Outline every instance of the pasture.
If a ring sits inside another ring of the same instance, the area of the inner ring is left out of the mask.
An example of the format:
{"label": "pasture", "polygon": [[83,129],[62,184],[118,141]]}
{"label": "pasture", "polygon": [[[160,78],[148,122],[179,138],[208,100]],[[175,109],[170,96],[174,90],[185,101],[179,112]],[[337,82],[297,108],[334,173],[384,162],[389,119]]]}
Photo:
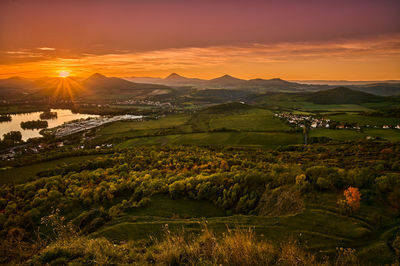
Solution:
{"label": "pasture", "polygon": [[400,118],[392,117],[387,117],[369,116],[358,114],[339,114],[337,115],[331,115],[326,118],[328,118],[334,121],[348,123],[355,123],[360,125],[364,125],[377,126],[381,127],[384,125],[394,126],[400,124]]}

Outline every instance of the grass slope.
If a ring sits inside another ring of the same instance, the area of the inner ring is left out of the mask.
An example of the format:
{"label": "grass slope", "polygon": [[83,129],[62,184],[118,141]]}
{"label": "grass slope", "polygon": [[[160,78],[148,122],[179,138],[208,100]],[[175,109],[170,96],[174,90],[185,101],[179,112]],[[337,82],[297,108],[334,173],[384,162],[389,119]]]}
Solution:
{"label": "grass slope", "polygon": [[144,240],[148,235],[163,237],[165,225],[168,224],[168,229],[177,233],[184,229],[186,233],[196,232],[200,233],[202,229],[201,224],[205,221],[202,217],[207,216],[207,227],[219,235],[229,230],[236,230],[242,228],[252,228],[259,237],[265,236],[269,239],[278,242],[294,238],[311,250],[323,254],[335,254],[337,247],[351,247],[356,248],[373,263],[389,262],[391,252],[385,241],[390,234],[385,231],[380,231],[373,221],[373,215],[382,215],[382,210],[377,206],[363,206],[355,217],[341,214],[337,209],[336,204],[337,194],[324,193],[317,198],[306,200],[306,208],[303,212],[293,215],[272,217],[248,215],[218,216],[223,213],[214,209],[205,202],[196,202],[182,199],[174,200],[161,196],[153,197],[151,205],[130,212],[115,220],[105,225],[91,236],[96,237],[105,237],[114,241]]}
{"label": "grass slope", "polygon": [[273,148],[281,145],[300,144],[304,141],[301,133],[270,132],[206,132],[204,133],[196,133],[176,135],[157,136],[133,138],[119,144],[118,147],[124,148],[132,146],[151,145],[219,145],[245,146],[250,145],[262,146]]}
{"label": "grass slope", "polygon": [[96,158],[101,157],[101,155],[88,155],[86,156],[80,156],[63,158],[35,164],[19,167],[2,170],[0,170],[0,184],[13,183],[17,183],[15,184],[27,182],[35,177],[37,173],[43,171],[50,170],[63,165],[74,163],[78,163]]}

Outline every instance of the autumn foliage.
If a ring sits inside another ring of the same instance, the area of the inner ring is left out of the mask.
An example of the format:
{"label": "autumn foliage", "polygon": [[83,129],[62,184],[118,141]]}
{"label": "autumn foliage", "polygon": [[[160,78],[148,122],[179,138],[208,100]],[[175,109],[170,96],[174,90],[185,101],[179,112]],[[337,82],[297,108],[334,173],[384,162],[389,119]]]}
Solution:
{"label": "autumn foliage", "polygon": [[358,188],[349,186],[344,192],[344,197],[345,195],[347,205],[353,210],[351,211],[356,211],[360,206],[361,194]]}

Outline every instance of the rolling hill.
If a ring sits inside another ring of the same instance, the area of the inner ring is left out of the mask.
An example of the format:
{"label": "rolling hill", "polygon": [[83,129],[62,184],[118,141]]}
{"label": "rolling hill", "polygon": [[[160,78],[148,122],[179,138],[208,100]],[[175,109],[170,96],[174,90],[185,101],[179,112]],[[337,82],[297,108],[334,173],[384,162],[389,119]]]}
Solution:
{"label": "rolling hill", "polygon": [[305,93],[305,99],[310,102],[318,104],[355,104],[377,102],[383,101],[387,98],[359,91],[354,90],[344,87],[339,87],[337,88],[309,93]]}

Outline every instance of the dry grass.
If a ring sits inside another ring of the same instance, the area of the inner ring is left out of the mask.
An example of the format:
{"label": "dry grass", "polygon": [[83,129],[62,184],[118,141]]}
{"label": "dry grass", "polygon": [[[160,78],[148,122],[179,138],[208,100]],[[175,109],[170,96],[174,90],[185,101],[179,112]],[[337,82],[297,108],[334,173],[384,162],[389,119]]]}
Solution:
{"label": "dry grass", "polygon": [[221,236],[217,236],[205,226],[200,235],[188,235],[183,230],[178,233],[171,233],[166,224],[165,229],[165,237],[161,240],[155,240],[151,239],[145,243],[132,242],[120,244],[114,244],[105,238],[91,239],[85,236],[75,236],[57,240],[42,250],[33,260],[29,261],[30,264],[39,265],[49,264],[54,265],[64,265],[68,264],[79,265],[206,265],[230,265],[234,266],[259,265],[299,265],[359,265],[353,249],[338,253],[338,259],[332,263],[326,259],[319,261],[311,254],[303,249],[294,241],[289,241],[279,245],[274,244],[266,240],[257,239],[252,229],[241,229],[229,230]]}
{"label": "dry grass", "polygon": [[252,230],[248,230],[238,229],[234,231],[230,230],[221,237],[217,237],[214,233],[205,228],[199,237],[189,240],[185,238],[183,233],[176,234],[170,233],[167,228],[167,238],[156,244],[150,260],[157,264],[168,265],[231,265],[235,266],[250,265],[320,265],[327,263],[319,263],[315,257],[304,251],[294,242],[290,242],[278,247],[267,241],[263,240],[257,240]]}

